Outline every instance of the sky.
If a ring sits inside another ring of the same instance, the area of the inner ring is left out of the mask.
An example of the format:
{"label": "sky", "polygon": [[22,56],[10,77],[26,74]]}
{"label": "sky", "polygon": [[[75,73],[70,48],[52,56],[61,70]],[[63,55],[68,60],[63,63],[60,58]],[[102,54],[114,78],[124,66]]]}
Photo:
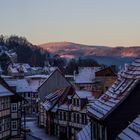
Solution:
{"label": "sky", "polygon": [[26,37],[30,41],[34,44],[41,44],[49,42],[67,41],[72,42],[91,45],[95,45],[116,46],[126,46],[124,47],[133,46],[140,46],[140,0],[0,0],[0,34],[7,35],[17,35]]}

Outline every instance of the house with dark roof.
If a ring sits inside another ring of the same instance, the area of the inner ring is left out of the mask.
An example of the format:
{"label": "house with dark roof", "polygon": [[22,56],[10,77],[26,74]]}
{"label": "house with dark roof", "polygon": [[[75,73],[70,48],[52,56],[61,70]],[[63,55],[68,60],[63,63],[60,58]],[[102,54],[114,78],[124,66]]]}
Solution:
{"label": "house with dark roof", "polygon": [[[67,88],[72,86],[70,82],[66,79],[59,69],[56,69],[41,85],[38,89],[38,123],[40,127],[45,125],[44,122],[44,116],[47,116],[45,115],[44,114],[44,110],[42,104],[46,104],[46,99],[49,98],[50,98],[51,101],[51,97],[53,101],[51,102],[51,106],[57,101],[63,92],[63,90]],[[48,101],[47,102],[48,104]],[[45,121],[46,123],[46,120]],[[49,132],[50,134],[50,131]]]}
{"label": "house with dark roof", "polygon": [[71,84],[65,77],[62,72],[58,69],[56,69],[41,85],[38,89],[38,94],[39,100],[43,101],[47,95],[48,94],[52,92],[54,92],[58,89],[61,89],[71,86]]}
{"label": "house with dark roof", "polygon": [[96,140],[114,140],[129,124],[129,122],[132,122],[140,113],[140,104],[139,106],[140,96],[139,92],[140,90],[140,57],[137,57],[132,63],[125,65],[124,69],[123,69],[118,73],[118,77],[117,79],[112,85],[100,98],[89,104],[88,110],[88,114],[91,120],[91,139]]}

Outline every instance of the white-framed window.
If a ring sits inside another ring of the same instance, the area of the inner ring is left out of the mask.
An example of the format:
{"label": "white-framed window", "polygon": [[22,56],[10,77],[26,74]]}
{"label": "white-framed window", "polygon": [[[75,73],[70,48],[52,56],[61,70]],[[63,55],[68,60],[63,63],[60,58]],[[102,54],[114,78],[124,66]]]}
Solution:
{"label": "white-framed window", "polygon": [[14,119],[11,123],[12,130],[17,130],[18,126],[17,128],[17,121],[15,120]]}
{"label": "white-framed window", "polygon": [[17,107],[17,103],[12,103],[11,110],[14,112],[16,112],[18,108]]}

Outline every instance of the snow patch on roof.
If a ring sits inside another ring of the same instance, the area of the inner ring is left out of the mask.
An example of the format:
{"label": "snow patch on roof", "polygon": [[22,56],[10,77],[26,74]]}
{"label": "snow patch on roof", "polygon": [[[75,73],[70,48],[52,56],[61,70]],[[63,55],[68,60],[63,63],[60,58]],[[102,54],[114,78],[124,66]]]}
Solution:
{"label": "snow patch on roof", "polygon": [[6,78],[6,82],[7,82],[9,86],[14,87],[12,86],[16,87],[16,91],[17,93],[30,92],[32,91],[29,84],[26,79],[9,79],[7,80]]}

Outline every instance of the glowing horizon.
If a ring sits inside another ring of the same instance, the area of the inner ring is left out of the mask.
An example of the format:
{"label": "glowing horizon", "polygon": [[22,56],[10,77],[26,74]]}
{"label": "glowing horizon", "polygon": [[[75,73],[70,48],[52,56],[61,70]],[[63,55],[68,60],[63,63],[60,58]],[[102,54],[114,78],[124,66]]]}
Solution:
{"label": "glowing horizon", "polygon": [[140,21],[139,15],[140,11],[140,7],[139,9],[140,1],[138,0],[123,0],[119,0],[115,1],[111,0],[102,1],[96,0],[70,0],[72,1],[64,0],[57,1],[53,0],[18,0],[11,0],[13,1],[5,0],[1,0],[0,11],[1,23],[0,21],[1,34],[6,35],[11,35],[15,34],[20,36],[24,36],[30,41],[35,44],[43,44],[49,42],[63,42],[61,41],[71,42],[89,45],[93,45],[112,46],[110,47],[119,46],[127,46],[125,47],[134,46],[140,46],[140,38],[139,40],[140,32],[140,27],[139,29]]}

